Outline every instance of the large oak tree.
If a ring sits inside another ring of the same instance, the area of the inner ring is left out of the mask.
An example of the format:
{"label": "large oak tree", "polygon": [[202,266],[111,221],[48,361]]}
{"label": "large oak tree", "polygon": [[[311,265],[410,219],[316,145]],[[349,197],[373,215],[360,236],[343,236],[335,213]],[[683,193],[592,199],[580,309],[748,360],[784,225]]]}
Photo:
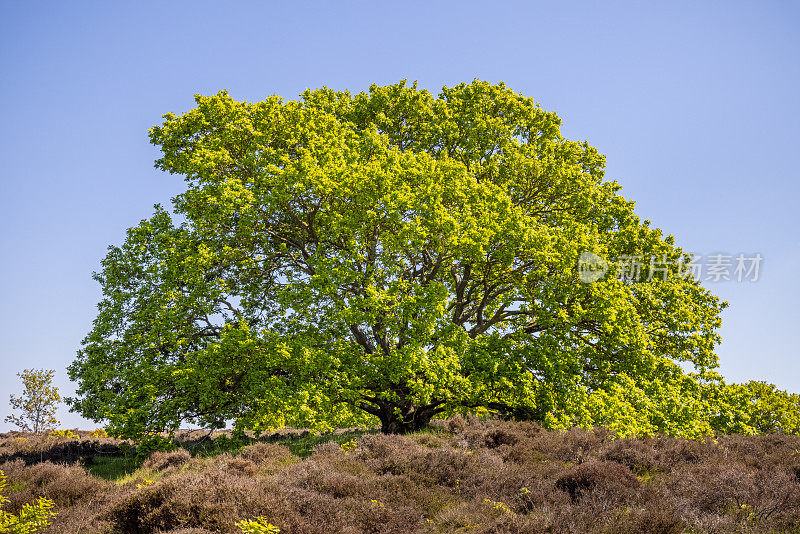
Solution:
{"label": "large oak tree", "polygon": [[[196,98],[197,107],[182,115],[169,114],[149,135],[163,153],[156,166],[184,177],[187,186],[170,211],[162,209],[130,230],[123,245],[111,248],[96,278],[104,289],[98,317],[69,373],[80,385],[72,406],[88,418],[108,420],[119,435],[135,436],[189,422],[217,428],[232,420],[238,428],[259,431],[285,424],[318,428],[380,421],[385,433],[420,429],[434,416],[465,411],[485,411],[537,420],[551,427],[604,424],[624,433],[667,432],[692,436],[709,430],[719,416],[702,391],[718,362],[714,353],[723,302],[678,269],[685,255],[672,239],[638,218],[616,182],[604,180],[604,157],[588,144],[562,138],[559,117],[504,86],[479,81],[443,89],[438,97],[405,82],[354,94],[326,89],[307,91],[296,102],[274,97],[255,103],[236,101],[225,92]],[[589,284],[578,277],[578,260],[584,251],[606,258],[644,257],[642,272],[622,276],[612,260],[607,275]]]}

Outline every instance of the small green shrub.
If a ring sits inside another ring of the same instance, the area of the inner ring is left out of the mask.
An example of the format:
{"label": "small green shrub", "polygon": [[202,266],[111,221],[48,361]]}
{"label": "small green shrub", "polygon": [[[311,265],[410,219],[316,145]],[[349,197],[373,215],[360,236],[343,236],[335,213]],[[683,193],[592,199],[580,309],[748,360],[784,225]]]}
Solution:
{"label": "small green shrub", "polygon": [[344,443],[341,443],[340,446],[341,450],[347,455],[348,455],[352,452],[356,451],[357,447],[357,442],[356,437]]}
{"label": "small green shrub", "polygon": [[168,452],[176,450],[178,447],[172,441],[157,434],[147,435],[141,442],[136,445],[135,454],[137,462],[141,464],[145,461],[155,452]]}
{"label": "small green shrub", "polygon": [[[34,504],[25,504],[19,514],[13,514],[0,510],[0,533],[19,534],[26,534],[34,532],[48,526],[51,518],[55,515],[51,510],[54,505],[52,500],[41,498]],[[0,470],[0,507],[9,501],[2,494],[2,490],[6,489],[6,475]]]}
{"label": "small green shrub", "polygon": [[48,434],[52,437],[58,437],[70,439],[80,439],[80,436],[68,429],[64,429],[62,430],[53,430]]}
{"label": "small green shrub", "polygon": [[240,528],[244,534],[277,534],[281,531],[279,528],[267,522],[266,517],[259,517],[254,520],[243,520],[236,523],[236,526]]}

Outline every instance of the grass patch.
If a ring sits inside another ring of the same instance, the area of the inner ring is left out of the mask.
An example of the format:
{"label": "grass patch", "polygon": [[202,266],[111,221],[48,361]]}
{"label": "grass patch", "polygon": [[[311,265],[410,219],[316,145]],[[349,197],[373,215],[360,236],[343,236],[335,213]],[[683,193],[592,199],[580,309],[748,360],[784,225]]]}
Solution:
{"label": "grass patch", "polygon": [[290,435],[267,439],[266,442],[275,443],[287,447],[293,454],[301,458],[306,458],[312,454],[314,447],[332,441],[341,445],[364,435],[378,433],[378,429],[371,429],[367,430],[360,430],[332,432],[320,434]]}
{"label": "grass patch", "polygon": [[134,482],[147,484],[156,482],[164,477],[161,472],[149,469],[140,468],[119,477],[113,480],[114,483],[121,485]]}
{"label": "grass patch", "polygon": [[125,456],[103,456],[94,458],[91,464],[86,466],[86,470],[92,475],[102,479],[117,482],[127,477],[136,471],[138,467],[133,459]]}
{"label": "grass patch", "polygon": [[29,485],[25,482],[21,481],[13,481],[7,484],[7,491],[12,493],[22,491],[28,488]]}
{"label": "grass patch", "polygon": [[654,477],[659,473],[656,471],[641,467],[636,467],[632,471],[642,484],[643,485],[648,485],[652,483]]}

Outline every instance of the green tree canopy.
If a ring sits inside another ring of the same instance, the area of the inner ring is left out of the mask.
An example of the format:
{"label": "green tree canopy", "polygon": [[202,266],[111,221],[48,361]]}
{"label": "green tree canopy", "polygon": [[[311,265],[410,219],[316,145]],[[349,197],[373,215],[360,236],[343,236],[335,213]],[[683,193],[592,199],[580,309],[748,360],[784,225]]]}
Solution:
{"label": "green tree canopy", "polygon": [[[69,373],[80,385],[71,405],[88,418],[107,419],[118,434],[130,436],[175,427],[184,421],[217,428],[232,420],[238,428],[259,431],[282,425],[322,428],[380,421],[386,433],[418,429],[436,415],[478,410],[538,420],[550,427],[603,424],[625,433],[665,432],[692,436],[711,430],[721,412],[707,389],[717,381],[715,347],[723,302],[678,269],[685,253],[668,237],[634,214],[634,203],[619,195],[619,184],[604,180],[604,157],[591,145],[562,138],[559,117],[503,85],[477,81],[442,90],[438,97],[405,82],[354,94],[324,89],[306,91],[296,102],[274,96],[258,103],[238,102],[225,93],[196,97],[197,107],[182,115],[167,114],[149,137],[163,151],[156,167],[184,177],[188,188],[174,199],[173,215],[158,206],[154,215],[128,231],[124,244],[110,249],[96,278],[104,288],[99,314]],[[647,259],[640,273],[621,277],[613,261],[606,276],[587,284],[578,277],[578,260],[585,251],[607,259],[638,255]]]}

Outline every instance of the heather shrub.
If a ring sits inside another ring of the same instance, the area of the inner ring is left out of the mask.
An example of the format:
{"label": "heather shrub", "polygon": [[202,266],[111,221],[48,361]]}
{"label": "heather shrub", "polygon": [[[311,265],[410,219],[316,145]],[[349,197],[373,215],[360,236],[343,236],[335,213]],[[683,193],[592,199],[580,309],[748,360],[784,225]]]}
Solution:
{"label": "heather shrub", "polygon": [[206,459],[193,459],[189,469],[170,471],[159,481],[130,493],[110,506],[108,514],[116,529],[123,532],[137,532],[145,534],[181,528],[203,528],[216,532],[240,532],[235,523],[245,518],[269,516],[272,523],[280,527],[280,516],[274,517],[275,511],[290,510],[291,506],[286,497],[287,489],[272,478],[245,474],[229,468],[228,461],[233,457],[229,455],[222,458]]}
{"label": "heather shrub", "polygon": [[259,468],[256,463],[249,459],[238,456],[234,457],[226,453],[219,461],[225,469],[236,473],[242,475],[252,476],[257,474],[259,472]]}
{"label": "heather shrub", "polygon": [[81,467],[53,464],[48,462],[27,467],[21,459],[3,464],[3,469],[8,469],[10,488],[8,509],[15,512],[24,508],[25,504],[43,498],[53,501],[56,514],[52,525],[43,532],[80,532],[86,534],[98,534],[107,532],[109,526],[102,516],[109,504],[118,498],[123,488],[90,476]]}
{"label": "heather shrub", "polygon": [[515,423],[507,421],[491,420],[482,423],[480,426],[475,425],[468,428],[473,432],[464,432],[464,434],[470,437],[471,444],[476,447],[483,446],[491,449],[506,446],[513,446],[523,443],[529,443],[540,434],[542,429],[538,424],[530,422],[523,422]]}
{"label": "heather shrub", "polygon": [[177,529],[173,529],[168,531],[160,531],[156,534],[215,534],[213,531],[201,528],[181,528]]}
{"label": "heather shrub", "polygon": [[[395,518],[398,532],[407,529],[409,518],[414,518],[413,524],[422,523],[424,516],[434,513],[451,500],[447,493],[427,482],[421,483],[404,474],[377,473],[366,466],[364,461],[353,454],[347,455],[341,450],[328,453],[317,452],[311,457],[282,471],[275,480],[282,487],[289,487],[304,498],[303,515],[309,514],[319,506],[324,509],[335,508],[337,503],[352,502],[358,512],[359,521],[369,523],[373,521],[376,515]],[[343,524],[358,520],[355,514]],[[381,510],[372,510],[369,506],[377,506]],[[360,447],[360,453],[364,453],[364,449]],[[298,527],[295,523],[292,532]],[[329,513],[320,511],[314,513]],[[363,532],[357,529],[353,532]]]}
{"label": "heather shrub", "polygon": [[641,484],[635,475],[624,465],[614,462],[592,460],[576,465],[568,469],[555,483],[557,488],[568,493],[573,501],[577,501],[586,495],[593,492],[602,492],[602,498],[617,502],[623,502],[631,499],[639,489]]}
{"label": "heather shrub", "polygon": [[56,463],[89,463],[96,456],[121,454],[124,442],[112,439],[79,439],[41,435],[15,433],[0,440],[0,463],[20,459],[27,464],[31,464],[49,461]]}
{"label": "heather shrub", "polygon": [[418,445],[423,447],[432,448],[439,448],[445,446],[447,443],[447,439],[441,436],[436,435],[428,433],[420,433],[422,434],[410,435],[411,439]]}
{"label": "heather shrub", "polygon": [[705,441],[683,439],[665,436],[658,437],[656,448],[656,468],[667,470],[676,465],[687,464],[696,464],[711,460],[711,458],[722,456],[722,451],[713,440],[709,438]]}
{"label": "heather shrub", "polygon": [[457,438],[462,438],[471,447],[486,446],[492,448],[504,444],[513,444],[534,436],[538,434],[541,428],[538,424],[530,422],[513,422],[494,419],[481,420],[469,415],[466,419],[458,415],[451,418],[445,423],[445,427]]}
{"label": "heather shrub", "polygon": [[531,478],[522,485],[515,484],[507,489],[514,491],[515,495],[506,497],[506,501],[520,514],[540,515],[542,510],[564,508],[570,508],[574,504],[568,493],[556,488],[555,483],[561,471],[545,478]]}
{"label": "heather shrub", "polygon": [[728,456],[728,452],[722,444],[717,440],[709,438],[703,441],[682,439],[665,436],[632,439],[626,438],[610,441],[604,444],[597,453],[599,459],[621,463],[637,473],[650,472],[668,472],[680,466],[696,464],[713,461],[718,458],[724,458]]}
{"label": "heather shrub", "polygon": [[800,526],[800,486],[793,472],[786,469],[761,470],[750,468],[743,464],[726,461],[719,461],[696,465],[687,465],[675,470],[663,483],[670,497],[692,503],[692,507],[695,511],[695,522],[707,517],[726,516],[735,519],[736,524],[758,526],[763,529],[768,527],[783,528],[790,526]]}
{"label": "heather shrub", "polygon": [[314,446],[313,449],[312,455],[319,456],[337,456],[343,454],[347,451],[342,445],[335,441],[328,441]]}
{"label": "heather shrub", "polygon": [[728,456],[735,458],[750,466],[761,469],[779,466],[800,467],[800,436],[780,434],[771,434],[760,436],[746,436],[738,435],[720,436],[717,441],[717,447]]}
{"label": "heather shrub", "polygon": [[615,462],[624,465],[635,473],[648,472],[654,469],[660,463],[656,458],[656,448],[657,440],[650,437],[643,438],[623,438],[605,443],[598,452],[597,457],[601,460]]}
{"label": "heather shrub", "polygon": [[657,505],[651,505],[643,507],[632,507],[620,508],[618,512],[611,515],[605,526],[606,532],[613,532],[619,534],[679,534],[687,531],[687,525],[681,517],[681,512],[668,502],[662,502]]}
{"label": "heather shrub", "polygon": [[375,484],[370,480],[375,477],[365,470],[359,473],[353,473],[341,469],[342,465],[328,461],[325,457],[319,458],[315,456],[287,471],[282,479],[286,485],[313,491],[317,493],[329,495],[338,499],[349,497],[367,498],[374,495]]}
{"label": "heather shrub", "polygon": [[403,436],[371,435],[363,437],[359,444],[357,458],[376,474],[406,474],[419,483],[442,485],[452,487],[469,469],[474,462],[473,450],[446,446],[435,448],[422,447],[409,437]]}
{"label": "heather shrub", "polygon": [[117,528],[124,532],[152,533],[161,530],[170,530],[178,528],[202,527],[214,530],[232,531],[235,522],[242,515],[238,509],[239,500],[245,497],[233,483],[232,477],[226,478],[197,473],[187,473],[186,475],[164,480],[144,487],[114,505],[109,512],[110,517]]}
{"label": "heather shrub", "polygon": [[440,449],[417,451],[408,457],[408,471],[414,473],[422,481],[426,477],[435,484],[451,487],[467,473],[472,470],[475,460],[473,451],[469,450],[465,451],[449,448],[440,448]]}
{"label": "heather shrub", "polygon": [[472,415],[470,413],[466,418],[460,414],[456,414],[445,421],[444,428],[446,431],[454,434],[462,432],[471,424],[478,420]]}
{"label": "heather shrub", "polygon": [[287,447],[272,443],[256,443],[241,450],[239,456],[244,459],[249,460],[260,467],[277,466],[289,464],[297,460]]}
{"label": "heather shrub", "polygon": [[307,458],[304,462],[295,466],[287,472],[302,472],[304,466],[321,469],[327,472],[336,472],[348,474],[357,477],[368,477],[373,474],[368,465],[361,461],[356,452],[343,449],[336,442],[329,442],[329,443],[316,446],[312,455]]}
{"label": "heather shrub", "polygon": [[577,428],[561,431],[538,432],[531,440],[531,447],[549,458],[564,462],[574,462],[579,463],[585,460],[605,442],[610,440],[610,435],[601,429],[587,430]]}
{"label": "heather shrub", "polygon": [[173,467],[185,465],[191,458],[190,453],[184,449],[179,449],[172,451],[153,451],[150,455],[144,462],[142,466],[144,469],[148,469],[160,471]]}
{"label": "heather shrub", "polygon": [[22,461],[4,463],[2,467],[6,472],[10,482],[25,489],[15,492],[9,496],[13,508],[18,509],[22,502],[26,502],[41,497],[51,500],[60,508],[70,507],[82,499],[91,498],[104,491],[107,486],[106,482],[89,475],[81,467],[45,462],[26,467]]}
{"label": "heather shrub", "polygon": [[[356,455],[370,470],[378,474],[390,473],[395,474],[400,474],[407,471],[407,463],[409,456],[414,454],[418,447],[413,440],[406,436],[375,434],[365,436],[360,440]],[[325,449],[321,448],[314,453],[324,453]]]}
{"label": "heather shrub", "polygon": [[290,513],[280,517],[270,516],[271,520],[285,532],[315,534],[331,534],[333,525],[336,533],[381,533],[404,534],[414,532],[424,532],[425,519],[420,511],[412,507],[403,506],[381,496],[366,498],[345,497],[339,498],[327,493],[300,489],[295,489],[289,493],[294,510]]}
{"label": "heather shrub", "polygon": [[531,517],[519,515],[502,502],[489,499],[477,500],[459,503],[442,509],[430,522],[435,532],[504,533],[520,534],[547,531],[547,525],[540,521],[534,521]]}
{"label": "heather shrub", "polygon": [[598,449],[601,444],[611,440],[611,435],[607,430],[599,428],[590,431],[577,428],[560,431],[544,431],[541,426],[533,422],[516,422],[497,420],[481,421],[473,418],[466,421],[456,419],[454,424],[446,423],[447,428],[454,428],[453,443],[457,446],[474,449],[479,448],[497,449],[504,459],[521,463],[541,461],[545,459],[552,459],[564,462],[582,462],[587,458],[590,452]]}

